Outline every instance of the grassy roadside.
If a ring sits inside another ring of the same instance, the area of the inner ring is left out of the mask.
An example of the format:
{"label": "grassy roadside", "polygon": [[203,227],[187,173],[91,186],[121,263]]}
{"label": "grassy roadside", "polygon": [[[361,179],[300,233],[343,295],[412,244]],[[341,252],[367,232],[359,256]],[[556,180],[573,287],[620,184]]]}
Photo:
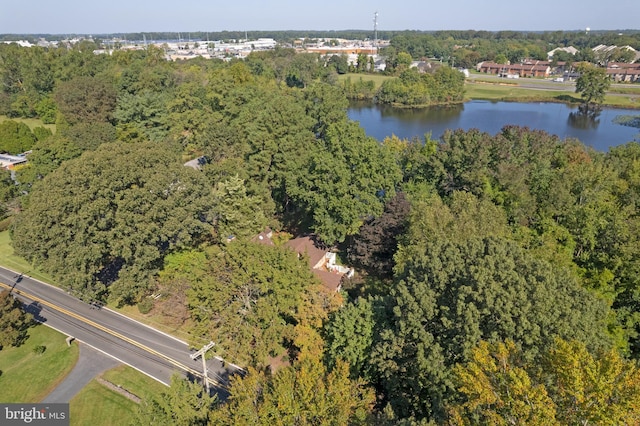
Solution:
{"label": "grassy roadside", "polygon": [[[44,398],[63,380],[76,364],[79,353],[78,345],[74,343],[69,347],[66,343],[64,335],[43,325],[37,325],[29,330],[29,337],[25,343],[18,347],[5,347],[0,352],[0,369],[2,373],[0,377],[0,402],[19,402],[23,403],[32,402],[39,402]],[[40,345],[47,347],[43,354],[34,354],[33,348]]]}
{"label": "grassy roadside", "polygon": [[[581,104],[581,97],[573,90],[549,90],[547,80],[523,79],[527,85],[532,86],[539,84],[540,88],[530,87],[521,87],[518,81],[497,81],[493,79],[485,79],[481,78],[467,79],[465,86],[465,100],[481,100],[523,102],[556,102],[572,104]],[[636,109],[640,109],[640,87],[621,87],[617,86],[610,88],[602,106]],[[338,75],[338,83],[350,78],[353,82],[361,79],[365,81],[373,81],[377,90],[385,80],[395,77],[381,75],[348,73],[350,74]]]}
{"label": "grassy roadside", "polygon": [[[492,83],[477,81],[468,81],[465,85],[465,99],[470,100],[477,99],[499,101],[538,102],[559,102],[573,104],[578,104],[582,101],[579,95],[572,90],[551,90],[544,88],[526,88],[518,86],[517,84]],[[640,109],[640,91],[633,88],[623,89],[617,88],[608,92],[602,105],[610,107],[629,108],[635,108]]]}
{"label": "grassy roadside", "polygon": [[[110,389],[98,381],[94,379],[79,393],[70,401],[70,425],[108,426],[113,425],[131,425],[135,418],[138,404],[132,400]],[[144,400],[163,391],[167,388],[158,382],[127,366],[122,365],[103,373],[100,378],[113,384]]]}
{"label": "grassy roadside", "polygon": [[[192,340],[192,336],[190,336],[188,332],[189,324],[182,324],[177,326],[173,324],[170,324],[168,320],[160,314],[155,312],[155,309],[147,314],[142,314],[139,310],[137,306],[128,306],[118,307],[109,303],[108,308],[118,312],[128,317],[150,326],[156,329],[164,332],[170,335],[188,342]],[[208,343],[203,339],[202,344]]]}

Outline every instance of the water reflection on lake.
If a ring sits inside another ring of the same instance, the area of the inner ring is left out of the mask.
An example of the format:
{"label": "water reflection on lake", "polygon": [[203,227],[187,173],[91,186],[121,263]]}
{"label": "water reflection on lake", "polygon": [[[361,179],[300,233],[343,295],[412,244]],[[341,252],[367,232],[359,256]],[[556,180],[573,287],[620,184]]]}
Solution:
{"label": "water reflection on lake", "polygon": [[617,124],[613,122],[616,116],[621,115],[640,116],[640,110],[603,108],[599,115],[583,114],[577,108],[558,103],[534,103],[471,101],[464,104],[448,107],[436,107],[424,109],[400,109],[368,103],[352,103],[347,113],[351,119],[359,122],[369,135],[381,140],[393,134],[401,138],[421,138],[430,132],[433,138],[438,138],[448,129],[466,129],[476,128],[491,134],[497,134],[504,126],[509,124],[544,130],[563,138],[575,138],[598,150],[605,151],[610,147],[640,139],[640,129]]}

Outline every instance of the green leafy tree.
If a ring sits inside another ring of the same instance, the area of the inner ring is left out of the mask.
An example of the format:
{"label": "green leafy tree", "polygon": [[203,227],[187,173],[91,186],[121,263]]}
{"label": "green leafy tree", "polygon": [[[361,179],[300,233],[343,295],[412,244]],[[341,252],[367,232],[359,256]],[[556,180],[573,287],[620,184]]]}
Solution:
{"label": "green leafy tree", "polygon": [[36,137],[31,130],[25,123],[12,120],[5,120],[0,125],[0,152],[15,154],[22,153],[30,149],[36,143]]}
{"label": "green leafy tree", "polygon": [[118,131],[118,139],[125,141],[161,141],[168,134],[167,115],[167,104],[168,98],[166,94],[145,90],[137,94],[130,94],[126,93],[119,96],[114,115],[117,122],[116,126]]}
{"label": "green leafy tree", "polygon": [[332,315],[329,322],[325,326],[325,333],[327,365],[331,368],[340,360],[347,362],[350,366],[352,378],[362,377],[367,379],[371,379],[370,368],[370,357],[373,345],[382,322],[376,317],[375,311],[383,302],[379,299],[371,299],[359,298],[353,303],[348,303]]}
{"label": "green leafy tree", "polygon": [[409,68],[413,60],[411,55],[409,53],[405,52],[399,52],[397,55],[396,64],[395,68],[397,73],[401,73]]}
{"label": "green leafy tree", "polygon": [[103,78],[87,77],[76,77],[75,79],[62,83],[56,87],[54,94],[58,110],[62,115],[67,123],[74,125],[79,123],[98,122],[112,122],[116,104],[116,91],[114,85],[110,82]]}
{"label": "green leafy tree", "polygon": [[111,292],[112,298],[121,302],[132,302],[149,287],[149,276],[161,266],[163,256],[175,248],[188,247],[209,237],[211,229],[208,217],[212,207],[211,190],[203,176],[194,170],[183,166],[171,152],[158,145],[141,143],[133,145],[125,144],[103,144],[95,151],[86,152],[79,158],[65,162],[58,168],[33,186],[28,205],[16,219],[13,231],[13,244],[16,251],[49,272],[65,287],[86,299],[102,297]]}
{"label": "green leafy tree", "polygon": [[252,197],[247,195],[244,181],[236,176],[222,182],[218,182],[212,194],[215,206],[213,210],[214,225],[218,233],[219,238],[224,239],[230,236],[245,237],[259,233],[266,224],[266,219],[260,207],[261,201],[257,196]]}
{"label": "green leafy tree", "polygon": [[380,333],[379,342],[375,345],[372,362],[380,377],[380,382],[396,413],[402,417],[443,418],[443,405],[453,394],[451,365],[466,361],[480,338],[492,341],[511,339],[522,345],[526,359],[538,359],[545,349],[552,345],[555,336],[582,340],[594,349],[606,346],[609,341],[606,332],[607,306],[580,287],[571,275],[533,257],[514,243],[503,239],[470,237],[459,243],[436,240],[416,247],[415,252],[398,273],[399,282],[392,292],[390,309],[393,315],[389,328]]}
{"label": "green leafy tree", "polygon": [[454,405],[449,409],[449,424],[466,425],[484,424],[501,425],[525,424],[530,425],[548,425],[571,424],[571,422],[561,423],[556,420],[556,405],[547,393],[546,387],[532,379],[527,371],[527,363],[512,340],[491,345],[482,340],[472,351],[469,362],[464,365],[456,365],[453,369],[459,391],[466,400],[462,403]]}
{"label": "green leafy tree", "polygon": [[28,338],[28,328],[34,323],[31,315],[25,312],[20,301],[14,298],[12,294],[6,290],[0,291],[0,349],[6,346],[19,346]]}
{"label": "green leafy tree", "polygon": [[610,86],[611,81],[606,72],[606,69],[584,62],[577,66],[577,71],[580,74],[576,81],[576,87],[575,91],[580,94],[587,109],[591,109],[594,104],[597,105],[603,102],[606,92]]}
{"label": "green leafy tree", "polygon": [[11,176],[11,171],[3,169],[4,170],[0,170],[0,203],[5,203],[12,199],[16,196],[18,192],[18,188],[13,180]]}
{"label": "green leafy tree", "polygon": [[288,248],[278,248],[240,240],[231,242],[223,248],[211,247],[206,252],[206,262],[185,276],[186,280],[193,274],[195,279],[191,280],[188,292],[188,306],[194,323],[193,335],[215,341],[222,357],[244,365],[267,365],[269,357],[281,357],[291,346],[295,338],[295,325],[300,323],[307,289],[316,291],[316,282],[309,270],[306,260],[300,259]]}
{"label": "green leafy tree", "polygon": [[346,55],[332,55],[328,61],[328,65],[334,68],[338,74],[347,74],[349,66],[348,65],[348,59]]}
{"label": "green leafy tree", "polygon": [[233,377],[230,389],[230,396],[227,402],[219,406],[211,415],[212,423],[222,425],[252,424],[261,425],[336,425],[365,425],[369,419],[374,398],[373,392],[360,381],[350,380],[348,376],[348,365],[340,361],[331,371],[327,371],[319,359],[309,359],[279,370],[275,374],[269,375],[250,368],[246,377]]}
{"label": "green leafy tree", "polygon": [[359,53],[357,57],[356,67],[356,71],[361,73],[367,71],[368,62],[368,58],[366,54],[364,53]]}
{"label": "green leafy tree", "polygon": [[177,374],[171,376],[171,386],[159,395],[143,400],[138,407],[134,424],[142,426],[152,424],[157,425],[204,426],[209,424],[209,413],[217,405],[217,397],[207,395],[200,384],[188,381]]}
{"label": "green leafy tree", "polygon": [[344,240],[346,236],[355,234],[366,217],[382,213],[385,198],[393,196],[396,184],[400,179],[400,171],[390,152],[373,138],[367,137],[357,123],[349,122],[340,122],[327,128],[325,140],[315,146],[305,166],[305,170],[290,186],[290,194],[312,220],[310,227],[328,244]]}

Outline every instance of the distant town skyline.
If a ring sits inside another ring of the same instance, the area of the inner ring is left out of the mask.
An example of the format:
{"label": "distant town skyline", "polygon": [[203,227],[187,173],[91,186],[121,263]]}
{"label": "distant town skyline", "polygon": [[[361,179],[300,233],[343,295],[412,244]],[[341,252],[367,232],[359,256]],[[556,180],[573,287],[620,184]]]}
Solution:
{"label": "distant town skyline", "polygon": [[170,1],[166,0],[115,0],[100,2],[73,0],[33,0],[27,4],[18,1],[0,0],[0,34],[100,34],[138,32],[196,32],[278,30],[362,30],[373,29],[373,14],[378,11],[378,31],[401,30],[489,30],[547,31],[560,30],[612,30],[639,29],[640,2],[636,0],[621,0],[615,3],[592,0],[575,3],[541,0],[537,2],[460,0],[432,2],[413,0],[359,2],[328,0],[321,2],[303,2],[290,0],[205,2],[197,0]]}

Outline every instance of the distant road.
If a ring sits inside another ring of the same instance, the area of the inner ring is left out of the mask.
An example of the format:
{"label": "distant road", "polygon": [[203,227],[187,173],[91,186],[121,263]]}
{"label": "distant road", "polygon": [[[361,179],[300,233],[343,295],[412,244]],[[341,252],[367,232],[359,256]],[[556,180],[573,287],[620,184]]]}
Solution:
{"label": "distant road", "polygon": [[[171,375],[175,372],[191,377],[202,379],[202,363],[200,359],[193,361],[190,356],[193,352],[185,342],[105,308],[97,308],[79,300],[60,289],[0,267],[0,288],[8,289],[23,302],[38,321],[80,341],[122,362],[165,384],[169,384]],[[213,359],[207,361],[209,379],[213,390],[225,394],[229,375],[238,370],[230,364],[224,367],[220,361]]]}

